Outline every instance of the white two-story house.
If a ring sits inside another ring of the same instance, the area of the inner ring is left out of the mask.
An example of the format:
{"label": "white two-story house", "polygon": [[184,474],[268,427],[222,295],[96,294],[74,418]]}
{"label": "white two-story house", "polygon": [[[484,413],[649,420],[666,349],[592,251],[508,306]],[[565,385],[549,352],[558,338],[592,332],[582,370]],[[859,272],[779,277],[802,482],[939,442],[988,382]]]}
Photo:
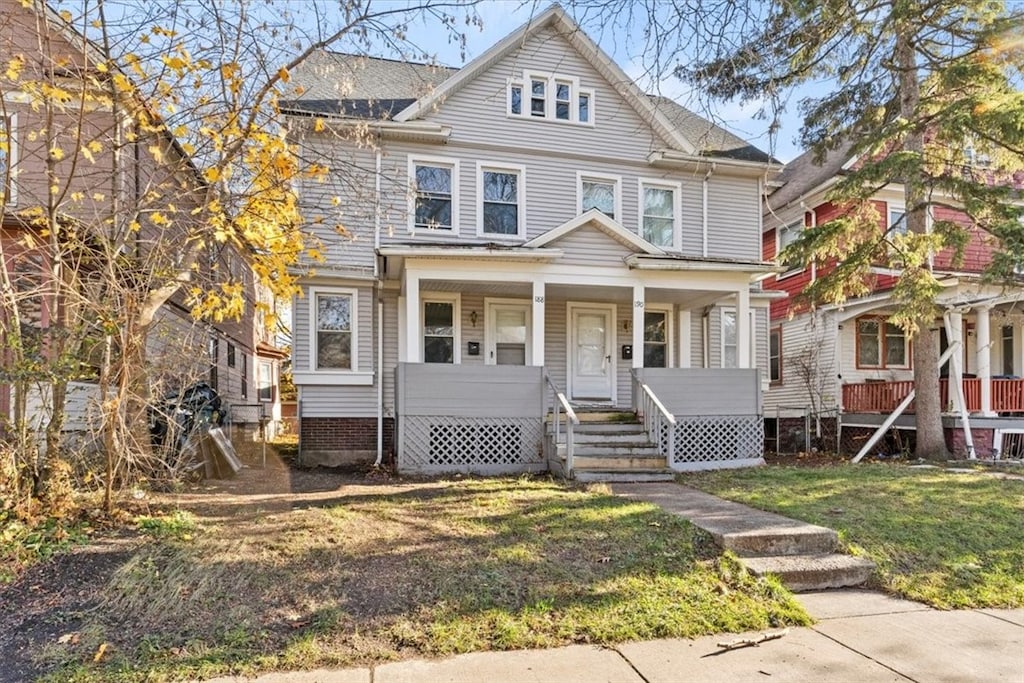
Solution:
{"label": "white two-story house", "polygon": [[300,449],[304,464],[336,464],[347,460],[394,455],[401,472],[557,470],[565,475],[619,468],[645,473],[760,462],[763,444],[761,397],[771,296],[759,284],[773,269],[761,256],[761,188],[778,166],[768,155],[667,99],[646,94],[556,5],[459,70],[327,52],[318,53],[292,76],[302,93],[287,103],[291,138],[306,162],[329,168],[327,181],[309,179],[297,188],[306,219],[323,244],[323,262],[312,264],[293,307],[293,361],[301,424]]}

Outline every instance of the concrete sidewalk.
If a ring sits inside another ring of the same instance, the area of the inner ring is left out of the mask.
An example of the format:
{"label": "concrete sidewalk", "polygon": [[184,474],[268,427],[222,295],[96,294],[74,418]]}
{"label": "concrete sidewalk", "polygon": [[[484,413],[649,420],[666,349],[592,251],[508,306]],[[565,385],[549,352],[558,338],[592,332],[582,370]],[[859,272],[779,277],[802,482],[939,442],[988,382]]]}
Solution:
{"label": "concrete sidewalk", "polygon": [[[832,681],[866,683],[886,681],[951,682],[1024,681],[1024,610],[989,610],[939,611],[917,603],[891,598],[875,592],[848,589],[803,594],[796,596],[819,622],[811,628],[791,628],[787,636],[752,647],[723,651],[717,643],[755,634],[724,634],[691,640],[661,640],[623,644],[613,648],[576,646],[547,650],[472,653],[441,660],[414,660],[358,669],[270,674],[254,679],[259,683],[466,683],[485,682],[522,683],[672,683],[708,681],[808,682]],[[218,683],[249,681],[253,679],[219,678]]]}

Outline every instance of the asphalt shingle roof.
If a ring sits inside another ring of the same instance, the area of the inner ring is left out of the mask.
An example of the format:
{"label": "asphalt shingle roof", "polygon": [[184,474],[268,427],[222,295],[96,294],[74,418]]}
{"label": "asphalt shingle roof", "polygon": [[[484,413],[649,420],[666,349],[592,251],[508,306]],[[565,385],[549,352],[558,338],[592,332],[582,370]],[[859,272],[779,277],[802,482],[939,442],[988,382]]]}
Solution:
{"label": "asphalt shingle roof", "polygon": [[851,155],[852,141],[845,141],[838,147],[827,154],[820,162],[816,163],[813,150],[808,150],[785,165],[777,181],[783,184],[768,197],[767,204],[773,210],[780,209],[831,178],[842,173],[842,168],[849,160]]}
{"label": "asphalt shingle roof", "polygon": [[[296,113],[340,115],[353,118],[390,119],[419,98],[425,96],[459,69],[450,67],[331,52],[320,49],[292,72],[290,83],[301,90],[301,94],[280,104],[284,110]],[[651,101],[679,132],[696,147],[699,155],[765,163],[776,162],[771,156],[734,134],[663,96],[648,95]]]}

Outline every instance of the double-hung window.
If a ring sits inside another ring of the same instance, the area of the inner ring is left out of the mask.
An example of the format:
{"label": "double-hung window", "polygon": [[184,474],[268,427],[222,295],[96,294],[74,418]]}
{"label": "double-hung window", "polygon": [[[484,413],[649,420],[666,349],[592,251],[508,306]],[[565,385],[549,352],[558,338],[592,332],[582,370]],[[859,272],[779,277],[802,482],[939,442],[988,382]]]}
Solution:
{"label": "double-hung window", "polygon": [[541,74],[525,72],[522,77],[510,80],[508,86],[507,115],[517,117],[589,125],[593,124],[594,102],[594,93],[592,89],[582,88],[578,78],[559,74]]}
{"label": "double-hung window", "polygon": [[773,328],[769,332],[769,379],[771,383],[777,384],[782,382],[782,326]]}
{"label": "double-hung window", "polygon": [[489,166],[480,164],[478,168],[478,192],[480,199],[478,222],[480,236],[507,237],[521,237],[524,233],[524,198],[525,194],[524,179],[525,173],[522,167]]}
{"label": "double-hung window", "polygon": [[17,116],[13,114],[0,115],[0,206],[16,204],[16,194],[13,176],[13,169],[17,161]]}
{"label": "double-hung window", "polygon": [[316,291],[312,292],[314,316],[315,336],[313,354],[313,366],[317,370],[351,371],[355,369],[355,322],[354,318],[356,293],[352,291]]}
{"label": "double-hung window", "polygon": [[258,399],[261,401],[275,401],[275,385],[273,375],[273,365],[269,362],[260,362],[258,374]]}
{"label": "double-hung window", "polygon": [[616,176],[578,174],[579,212],[583,213],[591,209],[596,209],[613,219],[617,217],[621,200],[621,179]]}
{"label": "double-hung window", "polygon": [[879,317],[863,317],[856,320],[857,342],[857,366],[864,368],[909,368],[910,364],[909,342],[902,328]]}
{"label": "double-hung window", "polygon": [[460,307],[458,298],[440,295],[433,295],[429,298],[424,298],[422,306],[423,332],[423,362],[428,363],[444,363],[451,364],[459,362],[459,323]]}
{"label": "double-hung window", "polygon": [[430,229],[457,232],[458,226],[458,203],[457,198],[458,162],[440,159],[414,159],[409,162],[409,171],[412,187],[410,213],[412,229]]}
{"label": "double-hung window", "polygon": [[888,219],[887,226],[890,236],[897,234],[906,235],[908,232],[908,228],[905,209],[900,206],[895,206],[889,203],[888,208]]}
{"label": "double-hung window", "polygon": [[[777,249],[776,253],[779,255],[800,236],[805,227],[803,218],[779,227],[777,230]],[[780,264],[787,266],[787,270],[778,276],[781,279],[795,274],[800,272],[804,269],[802,264],[780,260]]]}
{"label": "double-hung window", "polygon": [[669,366],[670,360],[669,356],[670,340],[670,318],[668,310],[652,310],[648,307],[644,312],[644,359],[643,368],[665,368]]}
{"label": "double-hung window", "polygon": [[734,368],[738,367],[737,327],[737,312],[733,309],[722,309],[721,314],[721,368]]}
{"label": "double-hung window", "polygon": [[677,245],[678,227],[678,216],[680,215],[679,198],[680,193],[678,185],[640,181],[640,214],[639,221],[641,237],[654,245],[661,247],[673,248]]}

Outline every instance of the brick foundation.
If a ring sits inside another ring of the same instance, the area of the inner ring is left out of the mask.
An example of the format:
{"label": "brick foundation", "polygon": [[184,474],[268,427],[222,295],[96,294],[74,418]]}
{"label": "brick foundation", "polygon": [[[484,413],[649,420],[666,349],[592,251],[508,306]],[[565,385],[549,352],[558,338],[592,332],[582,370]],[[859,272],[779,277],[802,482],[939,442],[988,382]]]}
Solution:
{"label": "brick foundation", "polygon": [[[993,452],[995,429],[980,429],[974,428],[971,430],[976,456],[980,458],[993,458]],[[945,433],[947,446],[955,459],[966,459],[968,455],[965,432],[960,428],[946,428]]]}
{"label": "brick foundation", "polygon": [[[910,429],[890,429],[888,433],[872,448],[867,459],[878,456],[893,457],[903,455],[907,457],[913,457],[915,441],[915,431]],[[841,452],[845,455],[854,456],[874,433],[876,428],[866,427],[848,427],[843,427]],[[945,427],[944,431],[947,447],[955,459],[967,459],[966,437],[962,428]],[[993,458],[994,429],[974,428],[972,434],[976,454],[978,458]]]}
{"label": "brick foundation", "polygon": [[[375,460],[377,451],[377,418],[334,417],[326,418],[303,417],[300,422],[300,445],[301,465],[306,466],[324,466],[331,467]],[[383,418],[383,448],[386,462],[391,462],[394,451],[394,418]]]}

